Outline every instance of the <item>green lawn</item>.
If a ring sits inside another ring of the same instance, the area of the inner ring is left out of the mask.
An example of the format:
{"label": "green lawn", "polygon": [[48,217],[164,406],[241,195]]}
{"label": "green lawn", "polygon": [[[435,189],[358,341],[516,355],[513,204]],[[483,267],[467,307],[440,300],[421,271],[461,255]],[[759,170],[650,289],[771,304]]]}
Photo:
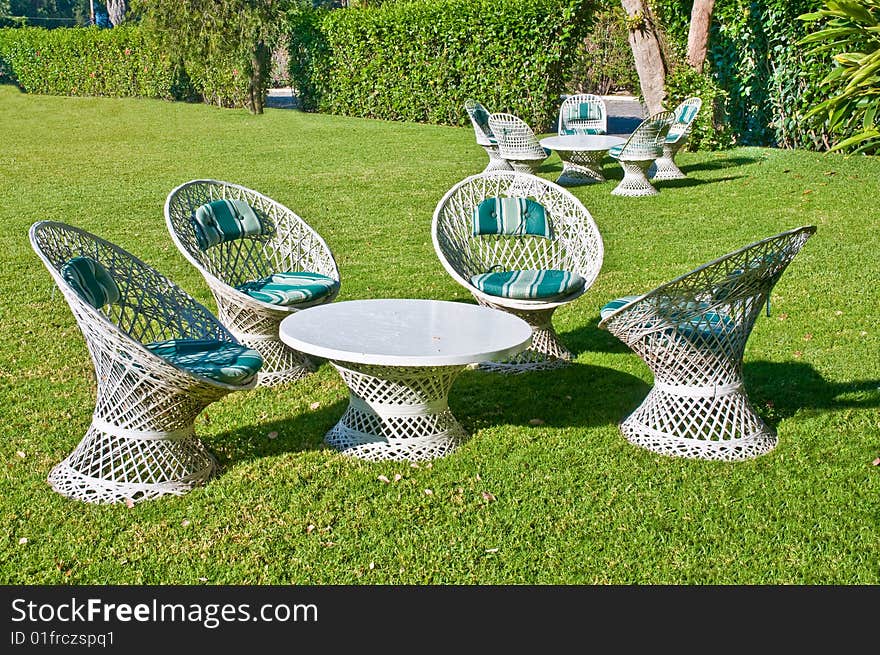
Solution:
{"label": "green lawn", "polygon": [[[28,96],[0,86],[0,209],[3,301],[0,305],[0,430],[0,583],[482,584],[557,583],[880,583],[880,468],[871,465],[880,452],[880,315],[878,311],[880,159],[751,148],[678,155],[689,180],[658,185],[661,195],[643,200],[611,197],[612,182],[573,190],[594,216],[605,240],[605,262],[597,282],[582,298],[557,312],[554,325],[577,359],[568,369],[510,377],[466,370],[453,387],[449,404],[472,437],[456,452],[430,464],[362,463],[323,447],[322,437],[344,410],[348,393],[336,372],[326,364],[305,380],[279,388],[238,392],[207,408],[196,428],[222,465],[219,476],[187,495],[127,507],[80,504],[54,493],[45,481],[50,468],[74,448],[90,422],[94,393],[91,363],[70,311],[28,243],[27,227],[39,219],[62,220],[92,231],[137,254],[213,309],[208,287],[170,242],[161,211],[170,189],[197,176],[231,180],[260,191],[294,209],[322,234],[335,253],[343,281],[339,300],[402,296],[466,301],[470,297],[445,274],[432,249],[429,227],[434,206],[448,188],[486,163],[471,129],[383,122],[269,109],[265,115],[161,101]],[[615,426],[647,393],[652,377],[642,361],[597,325],[599,307],[615,296],[644,291],[750,242],[807,223],[819,228],[775,287],[772,317],[760,316],[745,352],[745,375],[750,398],[765,420],[779,431],[779,447],[763,457],[742,463],[714,463],[661,457],[628,444]],[[555,180],[561,164],[554,154],[540,174]],[[608,163],[605,172],[619,180],[620,169]]]}

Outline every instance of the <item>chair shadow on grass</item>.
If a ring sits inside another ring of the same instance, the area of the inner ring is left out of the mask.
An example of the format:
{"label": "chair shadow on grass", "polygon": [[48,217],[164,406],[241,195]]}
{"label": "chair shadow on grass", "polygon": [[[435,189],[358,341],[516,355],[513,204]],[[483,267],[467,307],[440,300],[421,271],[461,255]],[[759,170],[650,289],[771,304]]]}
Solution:
{"label": "chair shadow on grass", "polygon": [[761,161],[761,157],[755,156],[733,156],[700,162],[692,164],[679,165],[679,168],[686,174],[690,172],[717,170],[730,168],[752,164]]}
{"label": "chair shadow on grass", "polygon": [[622,341],[606,330],[598,328],[600,318],[598,314],[590,318],[588,322],[568,332],[561,334],[560,337],[563,342],[575,356],[585,352],[626,353],[633,352]]}

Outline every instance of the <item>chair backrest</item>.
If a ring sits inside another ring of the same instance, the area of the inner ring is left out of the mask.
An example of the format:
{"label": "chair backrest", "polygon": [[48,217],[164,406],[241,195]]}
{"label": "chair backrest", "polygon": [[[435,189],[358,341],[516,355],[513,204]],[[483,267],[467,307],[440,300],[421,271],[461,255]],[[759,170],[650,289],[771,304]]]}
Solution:
{"label": "chair backrest", "polygon": [[[116,358],[119,352],[127,353],[130,361],[141,358],[147,352],[143,345],[150,342],[186,338],[234,341],[233,337],[207,309],[170,280],[127,251],[84,230],[63,223],[43,221],[31,225],[29,236],[32,247],[46,267],[68,303],[84,336],[97,368],[100,361]],[[73,278],[71,268],[80,268],[80,272],[96,271],[104,289],[112,289],[111,293],[90,294],[83,289],[89,284]],[[81,262],[89,262],[89,267],[76,267]]]}
{"label": "chair backrest", "polygon": [[489,118],[490,114],[482,104],[472,99],[467,99],[464,105],[473,127],[477,143],[482,146],[490,146],[496,144],[496,140],[489,126]]}
{"label": "chair backrest", "polygon": [[678,105],[673,112],[674,118],[666,137],[666,143],[675,143],[687,137],[693,126],[695,119],[701,108],[702,102],[701,98],[697,97],[690,97]]}
{"label": "chair backrest", "polygon": [[541,147],[537,138],[533,131],[526,122],[514,115],[506,113],[492,113],[489,118],[489,126],[498,143],[499,153],[502,158],[514,160],[542,160],[547,158],[547,152]]}
{"label": "chair backrest", "polygon": [[[232,287],[279,272],[310,271],[339,280],[338,267],[328,246],[318,233],[290,209],[266,196],[243,186],[223,181],[203,179],[190,181],[172,190],[167,197],[164,210],[167,227],[174,242],[183,255],[204,274],[209,275]],[[196,217],[199,208],[219,199],[243,201],[252,209],[261,225],[260,230],[204,248],[197,232]]]}
{"label": "chair backrest", "polygon": [[607,112],[604,100],[599,96],[591,94],[568,95],[564,100],[559,110],[558,135],[607,134]]}
{"label": "chair backrest", "polygon": [[[576,272],[586,280],[584,291],[594,282],[602,265],[604,250],[599,230],[585,206],[567,190],[552,182],[536,176],[510,171],[490,171],[466,178],[451,188],[436,206],[432,223],[432,236],[435,252],[446,270],[461,285],[470,289],[470,278],[497,266],[504,270],[558,269]],[[529,198],[543,207],[543,220],[547,220],[550,238],[542,234],[475,234],[474,213],[488,198]]]}
{"label": "chair backrest", "polygon": [[617,158],[625,160],[637,160],[652,159],[658,157],[662,154],[662,147],[673,120],[674,114],[669,111],[662,111],[647,117],[642,122],[630,136],[623,147]]}
{"label": "chair backrest", "polygon": [[[817,229],[813,226],[803,226],[760,240],[705,264],[675,279],[656,288],[630,303],[610,313],[599,323],[599,327],[613,331],[638,352],[650,348],[652,338],[666,339],[665,334],[674,331],[691,340],[699,339],[705,344],[723,342],[724,346],[717,351],[727,355],[726,359],[738,367],[748,337],[762,308],[768,301],[770,293],[786,268],[808,239]],[[739,371],[729,371],[732,376]]]}

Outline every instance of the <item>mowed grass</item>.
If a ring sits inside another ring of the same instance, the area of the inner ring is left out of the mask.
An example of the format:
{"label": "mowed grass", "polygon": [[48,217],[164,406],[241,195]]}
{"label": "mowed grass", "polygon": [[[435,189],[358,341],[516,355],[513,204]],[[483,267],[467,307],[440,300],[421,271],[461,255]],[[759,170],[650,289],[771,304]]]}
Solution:
{"label": "mowed grass", "polygon": [[[582,298],[557,312],[554,325],[577,359],[568,369],[512,377],[466,370],[451,389],[450,406],[472,437],[455,452],[430,464],[366,463],[340,456],[321,442],[348,402],[346,388],[328,363],[307,379],[279,388],[234,393],[206,409],[196,429],[223,466],[218,476],[185,496],[135,505],[95,506],[69,500],[50,490],[45,477],[77,444],[90,422],[95,390],[90,360],[70,311],[26,240],[30,224],[46,218],[78,225],[122,246],[166,274],[210,308],[215,307],[204,281],[173,247],[161,216],[165,196],[177,184],[200,176],[228,180],[259,190],[294,209],[322,234],[335,253],[344,283],[339,298],[407,297],[470,301],[470,296],[447,277],[431,246],[430,223],[435,204],[456,181],[482,170],[486,160],[470,129],[374,121],[270,109],[263,115],[162,101],[41,97],[0,86],[0,249],[3,298],[0,304],[0,460],[0,583],[419,584],[763,583],[874,584],[880,582],[880,468],[871,465],[880,452],[880,345],[878,311],[880,159],[749,148],[678,155],[688,181],[658,184],[660,196],[632,200],[609,195],[621,169],[607,163],[608,184],[575,188],[604,235],[605,261],[597,282]],[[786,272],[773,293],[772,316],[760,316],[746,349],[744,372],[752,404],[780,436],[777,449],[750,462],[718,463],[668,458],[631,446],[616,426],[644,398],[653,378],[641,360],[597,325],[599,307],[616,296],[642,292],[747,243],[807,223],[819,228]],[[540,173],[553,181],[561,168],[555,154]]]}

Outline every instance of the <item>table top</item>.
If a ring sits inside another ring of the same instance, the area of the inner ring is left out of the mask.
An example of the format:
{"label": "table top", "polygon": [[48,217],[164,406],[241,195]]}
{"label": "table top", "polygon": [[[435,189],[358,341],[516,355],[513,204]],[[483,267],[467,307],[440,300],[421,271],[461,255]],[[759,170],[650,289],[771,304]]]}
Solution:
{"label": "table top", "polygon": [[305,353],[337,361],[388,366],[433,366],[462,365],[509,357],[527,348],[531,342],[532,329],[524,320],[505,312],[473,304],[419,299],[371,299],[329,303],[297,312],[285,318],[280,324],[279,338],[290,347]]}
{"label": "table top", "polygon": [[540,140],[540,146],[554,150],[581,150],[592,151],[607,150],[614,146],[624,144],[627,140],[621,137],[605,135],[564,135],[546,137]]}

